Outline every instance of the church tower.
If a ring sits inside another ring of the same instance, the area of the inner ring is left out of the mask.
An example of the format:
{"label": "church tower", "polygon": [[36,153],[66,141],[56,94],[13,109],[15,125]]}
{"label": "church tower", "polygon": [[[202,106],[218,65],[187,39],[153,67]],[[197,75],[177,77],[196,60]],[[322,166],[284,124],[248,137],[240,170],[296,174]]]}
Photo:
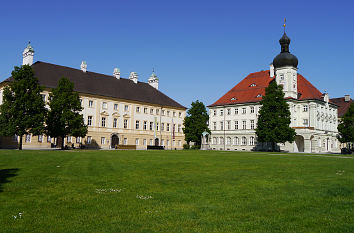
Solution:
{"label": "church tower", "polygon": [[23,64],[21,65],[29,65],[31,66],[33,64],[34,50],[31,45],[30,42],[29,42],[27,46],[24,50],[23,55]]}
{"label": "church tower", "polygon": [[277,84],[283,86],[283,90],[285,94],[285,98],[289,97],[292,98],[297,99],[298,94],[297,91],[297,71],[298,61],[297,57],[293,55],[289,52],[290,38],[286,35],[285,30],[285,23],[284,26],[284,35],[280,38],[279,42],[281,46],[281,53],[276,56],[273,61],[273,65],[275,70],[275,76]]}
{"label": "church tower", "polygon": [[148,83],[153,87],[158,90],[159,80],[159,79],[156,75],[154,71],[153,71],[151,75],[148,80]]}

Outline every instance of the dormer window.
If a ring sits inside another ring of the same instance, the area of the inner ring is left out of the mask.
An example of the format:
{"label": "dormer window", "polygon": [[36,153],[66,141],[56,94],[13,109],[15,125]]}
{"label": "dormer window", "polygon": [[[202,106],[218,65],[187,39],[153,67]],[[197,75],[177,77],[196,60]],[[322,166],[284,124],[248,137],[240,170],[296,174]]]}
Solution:
{"label": "dormer window", "polygon": [[258,98],[263,97],[261,96],[263,95],[259,94],[255,97]]}
{"label": "dormer window", "polygon": [[253,83],[248,87],[255,87],[256,85],[257,84]]}
{"label": "dormer window", "polygon": [[237,99],[236,97],[232,97],[231,100],[232,101],[238,100]]}

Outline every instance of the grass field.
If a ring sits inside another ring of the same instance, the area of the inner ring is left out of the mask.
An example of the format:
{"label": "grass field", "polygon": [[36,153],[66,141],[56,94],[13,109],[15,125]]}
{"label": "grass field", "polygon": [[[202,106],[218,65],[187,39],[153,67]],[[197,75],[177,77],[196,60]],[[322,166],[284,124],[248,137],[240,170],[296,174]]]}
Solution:
{"label": "grass field", "polygon": [[292,156],[273,153],[223,152],[217,151],[31,151],[5,151],[0,151],[0,232],[336,232],[354,232],[354,159],[330,157]]}

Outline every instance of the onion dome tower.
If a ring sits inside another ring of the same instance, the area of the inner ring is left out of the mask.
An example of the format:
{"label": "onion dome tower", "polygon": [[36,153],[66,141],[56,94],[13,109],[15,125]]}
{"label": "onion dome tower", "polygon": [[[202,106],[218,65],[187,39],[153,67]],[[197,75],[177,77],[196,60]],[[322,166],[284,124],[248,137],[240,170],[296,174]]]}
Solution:
{"label": "onion dome tower", "polygon": [[283,86],[283,90],[285,94],[285,97],[297,99],[297,71],[298,61],[297,57],[290,53],[289,48],[290,43],[290,39],[287,35],[285,31],[286,24],[284,19],[284,35],[280,38],[279,42],[281,46],[281,52],[273,60],[273,64],[275,71],[275,77],[277,84]]}

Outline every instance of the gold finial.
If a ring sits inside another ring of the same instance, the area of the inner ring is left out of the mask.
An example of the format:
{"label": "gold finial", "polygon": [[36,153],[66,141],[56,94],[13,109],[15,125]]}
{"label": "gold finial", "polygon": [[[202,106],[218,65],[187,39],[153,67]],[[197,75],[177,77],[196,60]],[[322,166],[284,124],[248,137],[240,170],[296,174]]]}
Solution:
{"label": "gold finial", "polygon": [[284,29],[284,33],[285,33],[286,23],[286,18],[284,18],[284,24],[283,25]]}

